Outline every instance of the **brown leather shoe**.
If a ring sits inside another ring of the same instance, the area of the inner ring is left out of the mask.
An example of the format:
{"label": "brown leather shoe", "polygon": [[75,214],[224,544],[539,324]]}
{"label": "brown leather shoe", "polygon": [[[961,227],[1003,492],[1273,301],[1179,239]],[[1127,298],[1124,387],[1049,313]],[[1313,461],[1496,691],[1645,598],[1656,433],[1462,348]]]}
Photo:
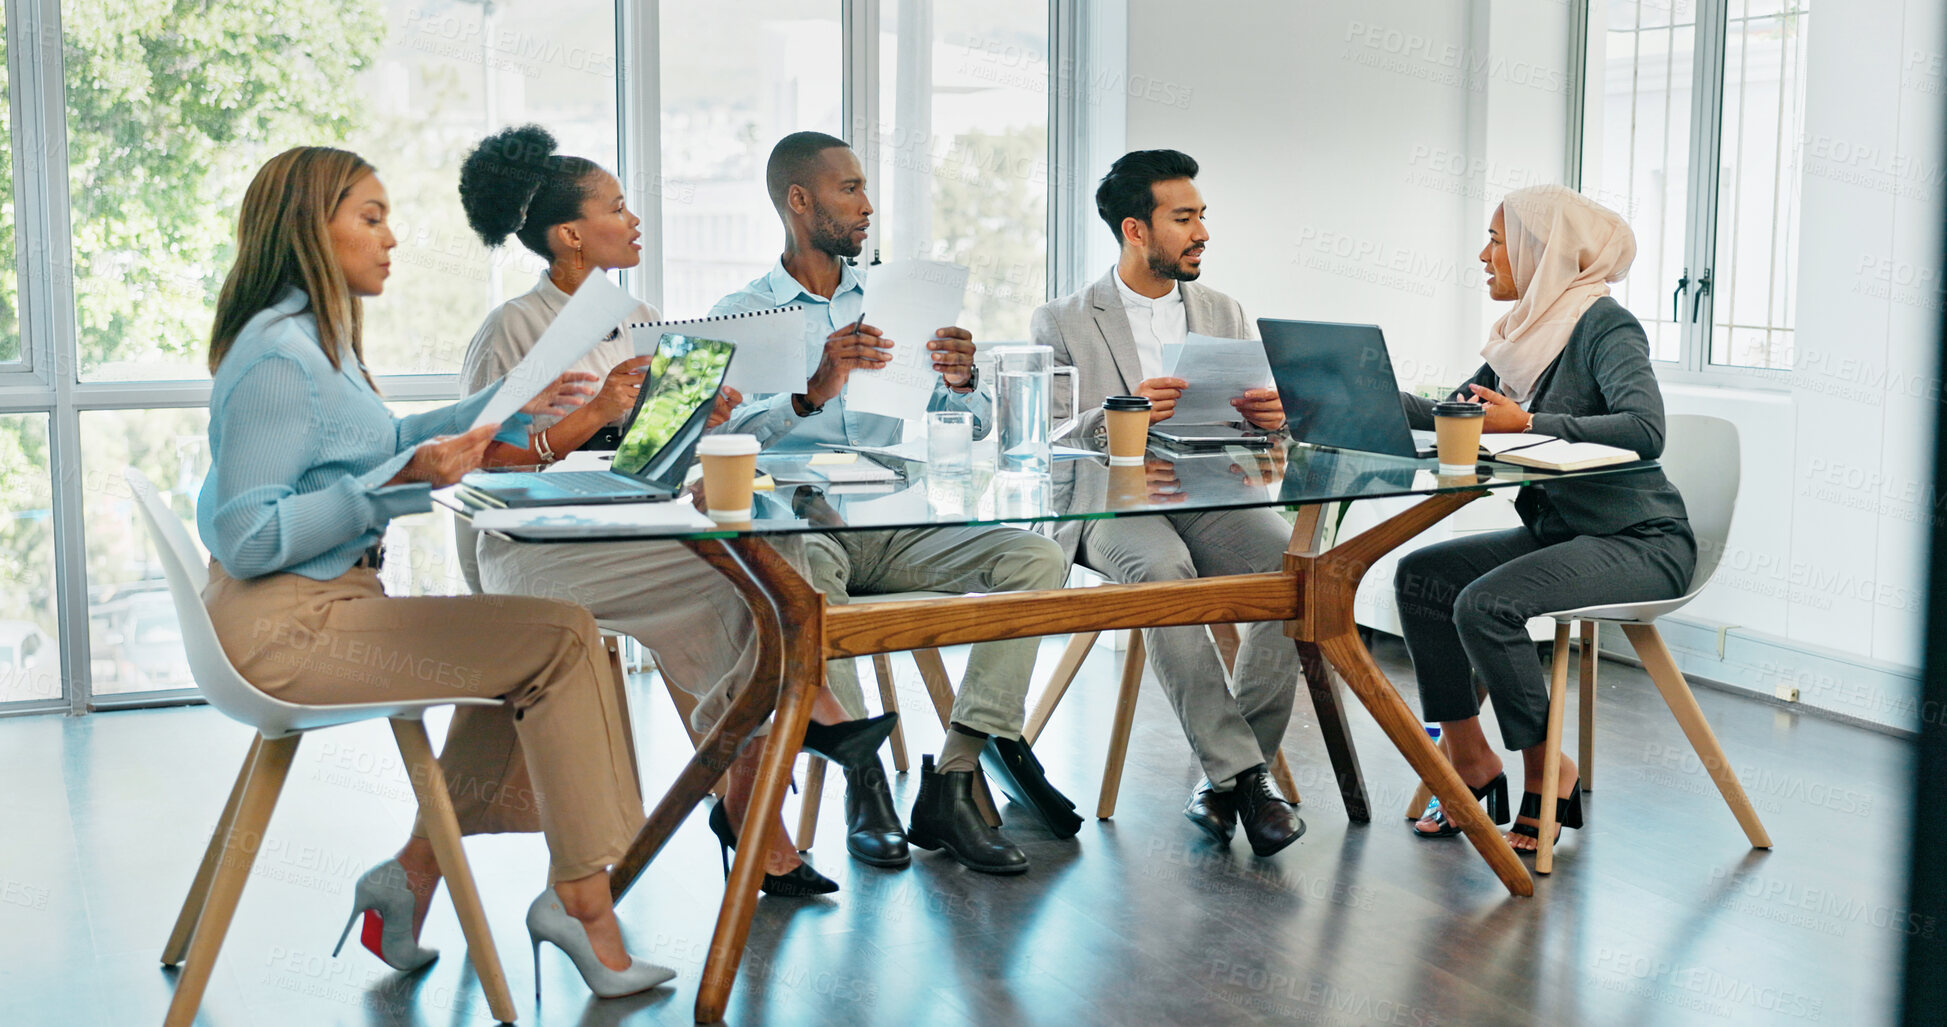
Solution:
{"label": "brown leather shoe", "polygon": [[1206,777],[1200,783],[1183,810],[1184,816],[1205,833],[1216,844],[1227,845],[1233,837],[1237,821],[1237,811],[1234,793],[1230,791],[1216,791]]}
{"label": "brown leather shoe", "polygon": [[1294,812],[1292,806],[1273,792],[1264,767],[1260,766],[1240,774],[1231,795],[1246,836],[1255,855],[1259,857],[1271,856],[1295,842],[1305,832],[1305,824]]}

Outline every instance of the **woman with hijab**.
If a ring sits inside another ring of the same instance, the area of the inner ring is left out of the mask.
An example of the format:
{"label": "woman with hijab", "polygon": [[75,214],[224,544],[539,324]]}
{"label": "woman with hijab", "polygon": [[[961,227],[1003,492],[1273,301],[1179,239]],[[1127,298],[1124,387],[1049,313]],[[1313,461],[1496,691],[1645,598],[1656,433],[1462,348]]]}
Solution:
{"label": "woman with hijab", "polygon": [[[1509,841],[1519,851],[1535,851],[1540,808],[1549,689],[1525,623],[1538,614],[1588,605],[1659,600],[1682,595],[1693,573],[1697,548],[1681,496],[1659,469],[1631,473],[1532,484],[1521,489],[1515,505],[1524,527],[1460,538],[1418,550],[1401,559],[1394,582],[1403,634],[1417,672],[1425,720],[1440,723],[1453,765],[1497,823],[1507,823],[1507,783],[1501,760],[1481,729],[1474,681],[1486,685],[1507,749],[1522,752],[1525,795]],[[1491,299],[1515,304],[1492,328],[1480,370],[1451,397],[1484,404],[1486,433],[1530,432],[1621,447],[1654,460],[1664,449],[1664,410],[1644,331],[1634,315],[1610,297],[1608,283],[1624,278],[1635,255],[1634,235],[1619,215],[1565,187],[1548,185],[1511,192],[1493,214],[1482,253]],[[1578,768],[1562,754],[1556,823],[1579,828],[1582,819]],[[1460,832],[1435,802],[1413,828],[1422,837],[1447,837]],[[1401,394],[1414,428],[1431,429],[1433,400]]]}

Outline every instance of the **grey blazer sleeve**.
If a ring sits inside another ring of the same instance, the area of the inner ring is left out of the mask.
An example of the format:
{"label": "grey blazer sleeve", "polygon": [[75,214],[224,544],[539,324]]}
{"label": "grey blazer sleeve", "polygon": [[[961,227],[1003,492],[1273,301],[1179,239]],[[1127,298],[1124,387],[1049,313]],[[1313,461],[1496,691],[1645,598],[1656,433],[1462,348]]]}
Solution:
{"label": "grey blazer sleeve", "polygon": [[1657,459],[1663,450],[1665,430],[1664,410],[1661,393],[1650,362],[1647,336],[1635,321],[1611,324],[1583,350],[1585,365],[1581,369],[1599,392],[1608,412],[1596,414],[1536,413],[1533,431],[1575,441],[1587,441],[1629,449],[1648,459]]}

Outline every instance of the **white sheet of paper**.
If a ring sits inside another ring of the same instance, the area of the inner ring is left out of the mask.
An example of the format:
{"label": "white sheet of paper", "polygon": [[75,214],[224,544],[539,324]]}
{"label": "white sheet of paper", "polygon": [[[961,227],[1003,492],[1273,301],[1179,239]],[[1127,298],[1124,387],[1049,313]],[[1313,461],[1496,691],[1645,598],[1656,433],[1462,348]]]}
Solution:
{"label": "white sheet of paper", "polygon": [[525,357],[503,379],[501,385],[471,426],[503,423],[597,345],[631,314],[641,302],[599,274],[591,274],[572,296]]}
{"label": "white sheet of paper", "polygon": [[632,341],[638,356],[654,354],[662,334],[669,332],[730,342],[737,346],[724,384],[749,396],[778,392],[799,393],[806,389],[805,308],[801,304],[761,311],[707,318],[631,324]]}
{"label": "white sheet of paper", "polygon": [[913,420],[922,419],[938,379],[926,345],[938,328],[955,324],[960,317],[969,268],[945,262],[902,259],[890,261],[870,270],[863,309],[865,323],[878,328],[894,345],[886,368],[851,372],[844,397],[847,409]]}
{"label": "white sheet of paper", "polygon": [[552,538],[624,535],[660,529],[683,530],[712,528],[715,523],[683,499],[664,502],[600,504],[478,510],[471,515],[472,526],[479,531],[502,531],[523,537]]}
{"label": "white sheet of paper", "polygon": [[1166,344],[1163,349],[1164,376],[1182,378],[1190,383],[1178,400],[1171,421],[1183,424],[1229,424],[1243,419],[1231,402],[1249,389],[1274,387],[1275,381],[1261,342],[1218,338],[1189,332],[1183,345]]}

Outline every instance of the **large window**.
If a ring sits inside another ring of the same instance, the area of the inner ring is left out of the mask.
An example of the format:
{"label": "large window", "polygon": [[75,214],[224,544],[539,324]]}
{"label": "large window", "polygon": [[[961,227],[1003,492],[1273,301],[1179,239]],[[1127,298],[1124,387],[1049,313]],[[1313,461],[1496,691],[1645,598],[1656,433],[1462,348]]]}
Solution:
{"label": "large window", "polygon": [[[808,129],[841,136],[844,41],[841,4],[833,0],[731,0],[722,3],[662,3],[660,15],[661,174],[664,280],[662,310],[670,318],[703,316],[721,298],[768,271],[782,250],[783,231],[766,193],[764,170],[771,149],[784,134]],[[867,183],[875,202],[883,190],[878,183]]]}
{"label": "large window", "polygon": [[1615,295],[1643,321],[1656,359],[1694,372],[1711,367],[1790,369],[1793,361],[1804,124],[1805,51],[1811,0],[1682,0],[1677,3],[1599,0],[1591,4],[1582,187],[1629,218],[1638,236],[1638,259]]}
{"label": "large window", "polygon": [[[964,323],[986,339],[1020,338],[1047,289],[1049,0],[1003,0],[969,9],[930,0],[739,0],[702,4],[576,0],[515,4],[465,0],[296,0],[280,6],[91,0],[33,0],[8,5],[0,42],[16,49],[17,80],[0,83],[0,418],[0,709],[155,702],[192,684],[161,567],[121,474],[140,467],[187,523],[208,470],[206,342],[216,297],[233,258],[235,218],[245,186],[266,158],[295,145],[321,144],[353,149],[375,164],[389,191],[398,246],[385,295],[365,305],[365,353],[390,404],[403,413],[453,399],[464,349],[491,306],[530,288],[542,263],[515,244],[490,254],[467,228],[457,197],[457,167],[477,140],[504,126],[534,122],[549,128],[565,150],[623,172],[630,204],[661,219],[644,226],[645,296],[673,316],[695,316],[772,265],[783,237],[762,185],[765,158],[780,135],[809,127],[850,139],[869,159],[877,252],[963,261],[974,268]],[[393,523],[384,580],[394,595],[461,592],[450,516],[438,512]],[[618,98],[656,95],[623,125]]]}
{"label": "large window", "polygon": [[1032,310],[1047,300],[1049,173],[1049,0],[996,0],[979,4],[899,0],[881,4],[876,190],[878,238],[869,243],[882,257],[919,257],[963,263],[971,269],[962,324],[982,340],[1026,340]]}

